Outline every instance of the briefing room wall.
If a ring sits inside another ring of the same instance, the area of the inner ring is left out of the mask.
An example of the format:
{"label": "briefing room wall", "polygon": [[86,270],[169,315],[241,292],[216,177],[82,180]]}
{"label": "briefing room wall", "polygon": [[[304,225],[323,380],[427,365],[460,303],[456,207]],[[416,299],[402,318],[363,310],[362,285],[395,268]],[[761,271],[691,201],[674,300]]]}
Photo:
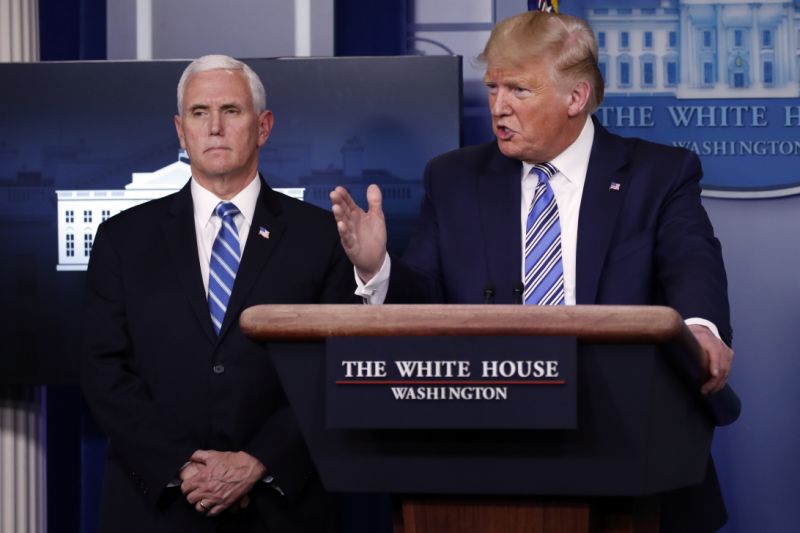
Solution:
{"label": "briefing room wall", "polygon": [[243,58],[256,57],[327,56],[333,55],[334,0],[295,1],[277,0],[232,0],[223,4],[210,0],[171,0],[167,2],[151,0],[107,0],[107,29],[108,59],[159,59],[190,58],[211,53],[221,53]]}
{"label": "briefing room wall", "polygon": [[800,295],[800,248],[795,230],[800,226],[800,195],[781,198],[741,200],[706,198],[704,202],[723,246],[723,253],[728,273],[736,358],[730,382],[742,399],[742,416],[735,424],[717,430],[713,449],[730,517],[723,533],[791,533],[797,531],[796,505],[800,498],[800,464],[796,458],[800,437],[797,408],[800,403],[800,389],[796,384],[800,371],[799,345],[800,307],[797,302]]}

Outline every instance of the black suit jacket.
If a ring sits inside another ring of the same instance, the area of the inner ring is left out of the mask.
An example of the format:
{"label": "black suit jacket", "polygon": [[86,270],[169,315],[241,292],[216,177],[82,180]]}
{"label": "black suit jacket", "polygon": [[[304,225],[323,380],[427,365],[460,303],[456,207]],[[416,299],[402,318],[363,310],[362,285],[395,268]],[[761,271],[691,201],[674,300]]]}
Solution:
{"label": "black suit jacket", "polygon": [[[686,150],[611,134],[595,121],[595,132],[579,214],[576,257],[576,304],[659,304],[674,307],[684,318],[697,317],[709,320],[717,326],[723,340],[730,345],[732,333],[730,323],[726,276],[719,243],[700,199],[701,166],[697,155]],[[520,214],[522,162],[502,155],[495,142],[448,152],[430,161],[425,172],[425,192],[418,229],[402,259],[393,258],[387,301],[396,303],[425,300],[452,303],[482,303],[487,283],[495,286],[497,303],[512,303],[513,288],[520,284],[522,259]],[[700,493],[685,499],[686,491],[664,499],[665,517],[671,520],[680,514],[687,520],[670,531],[713,531],[725,522],[726,514],[711,461],[706,485]],[[701,503],[691,511],[688,501]]]}
{"label": "black suit jacket", "polygon": [[[243,335],[238,326],[238,314],[247,306],[266,303],[310,303],[350,301],[354,287],[352,268],[343,254],[333,218],[330,213],[275,192],[263,183],[226,316],[218,338],[213,331],[199,267],[191,192],[188,184],[178,193],[130,209],[100,225],[88,269],[82,378],[83,390],[89,406],[109,440],[100,522],[102,531],[203,531],[218,528],[234,531],[324,531],[335,527],[335,504],[323,491],[266,349]],[[165,488],[196,449],[244,451],[261,460],[285,495],[260,482],[251,494],[254,505],[244,512],[209,519],[196,512],[176,489]],[[269,239],[258,235],[259,226],[270,230]]]}

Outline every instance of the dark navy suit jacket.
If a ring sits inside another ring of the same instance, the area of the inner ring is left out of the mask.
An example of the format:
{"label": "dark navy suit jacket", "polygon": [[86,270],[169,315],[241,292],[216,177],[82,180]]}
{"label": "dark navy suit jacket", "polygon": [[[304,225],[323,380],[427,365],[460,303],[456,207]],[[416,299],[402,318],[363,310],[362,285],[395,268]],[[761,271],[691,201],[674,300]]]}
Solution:
{"label": "dark navy suit jacket", "polygon": [[[125,211],[101,225],[94,244],[88,272],[82,381],[86,401],[109,440],[100,517],[101,531],[260,531],[315,532],[336,529],[335,503],[322,489],[266,348],[243,336],[238,326],[239,313],[248,306],[266,303],[313,303],[350,301],[354,287],[352,268],[342,252],[332,214],[275,192],[263,183],[227,313],[219,337],[213,332],[199,266],[191,192],[188,184],[180,192]],[[176,488],[165,488],[196,449],[249,452],[264,464],[286,496],[262,482],[250,493],[254,504],[245,511],[209,519],[197,513]],[[269,240],[258,235],[260,226],[270,230]]]}
{"label": "dark navy suit jacket", "polygon": [[[731,333],[727,293],[727,282],[719,245],[707,215],[700,202],[701,165],[695,154],[686,150],[613,135],[597,123],[579,215],[576,264],[576,298],[578,304],[666,304],[678,310],[682,316],[706,318],[717,325],[723,339],[730,343]],[[420,297],[418,293],[398,290],[410,282],[425,290],[433,290],[434,300],[450,303],[481,303],[487,282],[495,285],[497,303],[511,303],[513,287],[521,282],[521,162],[504,156],[494,142],[449,152],[430,161],[425,172],[425,191],[419,225],[402,260],[393,260],[388,300],[397,301]],[[405,277],[409,269],[426,277]],[[611,183],[619,183],[619,190],[610,189]]]}
{"label": "dark navy suit jacket", "polygon": [[[595,132],[580,209],[576,253],[576,304],[660,304],[674,307],[684,318],[697,317],[709,320],[718,327],[721,336],[730,346],[731,334],[726,276],[719,243],[700,200],[701,164],[693,152],[611,134],[595,121]],[[486,285],[495,285],[496,303],[512,303],[513,290],[521,280],[521,162],[504,156],[495,142],[448,152],[430,161],[425,172],[425,190],[419,226],[402,260],[393,258],[387,301],[397,303],[423,300],[453,303],[482,303]],[[699,531],[711,531],[725,523],[725,510],[710,460],[709,493],[700,500],[705,518],[699,517],[683,501],[680,505],[689,521],[675,530],[693,531],[692,523],[700,523]]]}

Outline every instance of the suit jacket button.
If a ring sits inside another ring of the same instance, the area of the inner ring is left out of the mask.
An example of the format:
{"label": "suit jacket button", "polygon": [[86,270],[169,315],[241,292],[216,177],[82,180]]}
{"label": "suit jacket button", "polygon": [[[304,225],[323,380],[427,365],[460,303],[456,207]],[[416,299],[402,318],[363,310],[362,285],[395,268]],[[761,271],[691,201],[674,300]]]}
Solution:
{"label": "suit jacket button", "polygon": [[221,374],[225,372],[225,368],[223,364],[218,364],[213,366],[212,371],[216,374]]}

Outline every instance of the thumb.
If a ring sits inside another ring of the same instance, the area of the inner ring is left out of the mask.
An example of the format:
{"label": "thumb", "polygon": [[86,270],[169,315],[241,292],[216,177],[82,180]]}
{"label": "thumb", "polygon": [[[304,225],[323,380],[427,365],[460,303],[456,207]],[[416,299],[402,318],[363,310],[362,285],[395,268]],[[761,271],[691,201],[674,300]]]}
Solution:
{"label": "thumb", "polygon": [[192,455],[190,459],[191,461],[205,464],[209,457],[209,452],[206,450],[196,450]]}
{"label": "thumb", "polygon": [[375,184],[370,184],[367,190],[367,194],[368,210],[377,214],[382,214],[382,194],[380,188]]}

